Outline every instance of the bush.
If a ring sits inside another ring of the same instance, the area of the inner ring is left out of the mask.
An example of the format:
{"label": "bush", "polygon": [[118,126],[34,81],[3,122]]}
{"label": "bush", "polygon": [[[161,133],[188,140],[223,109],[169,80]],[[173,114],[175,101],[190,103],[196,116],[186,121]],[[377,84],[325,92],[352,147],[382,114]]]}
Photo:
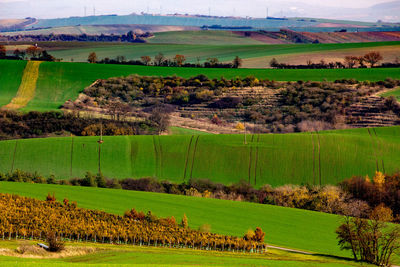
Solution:
{"label": "bush", "polygon": [[46,239],[49,247],[48,251],[53,252],[60,252],[64,250],[65,248],[65,243],[60,240],[59,239],[54,232],[51,232],[47,234],[47,238]]}

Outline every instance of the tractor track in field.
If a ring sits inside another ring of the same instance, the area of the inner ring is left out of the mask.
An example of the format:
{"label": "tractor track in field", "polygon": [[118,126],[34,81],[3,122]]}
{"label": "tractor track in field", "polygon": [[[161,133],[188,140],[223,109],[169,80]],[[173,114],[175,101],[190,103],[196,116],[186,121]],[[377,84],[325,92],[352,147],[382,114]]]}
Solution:
{"label": "tractor track in field", "polygon": [[[251,174],[252,160],[253,148],[251,145],[250,147],[249,163],[248,168],[248,182],[250,185],[251,181]],[[251,139],[251,143],[253,143],[254,139],[254,134],[253,134]]]}
{"label": "tractor track in field", "polygon": [[194,147],[192,161],[191,166],[190,179],[192,179],[193,175],[193,169],[195,160],[196,150],[197,152],[197,147],[200,136],[197,136]]}
{"label": "tractor track in field", "polygon": [[158,153],[156,142],[156,136],[153,136],[153,145],[154,149],[155,165],[155,173],[156,175],[154,176],[158,177],[159,162]]}
{"label": "tractor track in field", "polygon": [[382,142],[380,138],[379,138],[375,129],[374,127],[373,130],[376,141],[377,148],[379,152],[379,156],[381,159],[381,165],[383,173],[386,173],[385,168],[383,157],[383,151]]}
{"label": "tractor track in field", "polygon": [[376,166],[376,171],[379,171],[379,162],[377,154],[377,150],[375,145],[374,143],[374,139],[371,133],[370,128],[367,128],[368,133],[370,137],[372,147],[374,151],[375,160]]}
{"label": "tractor track in field", "polygon": [[73,154],[74,148],[73,150],[74,146],[74,139],[75,138],[71,137],[71,150],[70,154],[71,152],[70,161],[70,177],[72,177],[73,165]]}
{"label": "tractor track in field", "polygon": [[17,139],[15,142],[15,143],[13,155],[11,170],[11,174],[14,170],[15,158],[17,149],[18,141]]}
{"label": "tractor track in field", "polygon": [[315,166],[315,147],[314,138],[314,134],[315,133],[311,132],[312,149],[313,159],[313,185],[317,184],[316,183],[316,179]]}
{"label": "tractor track in field", "polygon": [[316,131],[316,133],[318,141],[318,160],[319,176],[319,185],[322,185],[322,178],[321,161],[321,149],[320,136],[318,131]]}
{"label": "tractor track in field", "polygon": [[258,134],[257,137],[257,143],[256,152],[254,172],[254,185],[258,184],[257,183],[257,169],[259,154],[259,148],[260,134]]}
{"label": "tractor track in field", "polygon": [[186,181],[187,166],[188,164],[190,152],[190,149],[193,141],[194,135],[192,135],[189,143],[187,151],[185,164],[184,171],[184,181]]}

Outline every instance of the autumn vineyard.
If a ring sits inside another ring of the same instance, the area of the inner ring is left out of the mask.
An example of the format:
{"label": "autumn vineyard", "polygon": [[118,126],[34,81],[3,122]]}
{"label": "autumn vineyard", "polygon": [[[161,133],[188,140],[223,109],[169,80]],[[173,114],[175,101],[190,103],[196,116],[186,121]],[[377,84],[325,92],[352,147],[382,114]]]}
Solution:
{"label": "autumn vineyard", "polygon": [[20,239],[44,239],[48,233],[55,233],[58,238],[70,241],[141,245],[200,249],[224,251],[236,251],[261,253],[265,251],[264,234],[259,227],[255,230],[255,234],[250,236],[246,234],[244,238],[209,233],[190,229],[186,225],[178,226],[173,217],[157,219],[150,211],[147,215],[137,212],[133,209],[120,216],[93,210],[78,208],[75,202],[70,202],[65,199],[62,204],[55,201],[54,197],[48,196],[46,202],[30,198],[7,194],[0,194],[0,236],[3,240]]}

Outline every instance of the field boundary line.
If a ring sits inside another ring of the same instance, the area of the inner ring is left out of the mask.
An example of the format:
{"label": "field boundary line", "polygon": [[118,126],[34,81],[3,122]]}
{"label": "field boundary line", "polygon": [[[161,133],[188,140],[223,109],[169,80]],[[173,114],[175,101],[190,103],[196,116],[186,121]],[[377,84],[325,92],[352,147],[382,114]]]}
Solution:
{"label": "field boundary line", "polygon": [[379,163],[377,153],[376,146],[374,144],[374,140],[370,130],[370,128],[367,128],[368,133],[370,137],[372,147],[374,151],[375,159],[376,167],[376,171],[379,171]]}
{"label": "field boundary line", "polygon": [[4,106],[4,108],[9,109],[17,109],[25,107],[35,96],[37,82],[39,75],[39,67],[42,62],[40,61],[28,61],[25,67],[20,85],[19,86],[16,96],[12,99],[10,103]]}
{"label": "field boundary line", "polygon": [[193,154],[191,168],[190,179],[192,179],[194,163],[195,159],[196,151],[197,151],[197,147],[200,136],[198,135],[196,139],[196,142],[195,142]]}
{"label": "field boundary line", "polygon": [[190,149],[193,141],[194,135],[192,135],[188,146],[186,157],[184,172],[184,179],[182,180],[186,181],[187,166],[188,164],[190,152]]}

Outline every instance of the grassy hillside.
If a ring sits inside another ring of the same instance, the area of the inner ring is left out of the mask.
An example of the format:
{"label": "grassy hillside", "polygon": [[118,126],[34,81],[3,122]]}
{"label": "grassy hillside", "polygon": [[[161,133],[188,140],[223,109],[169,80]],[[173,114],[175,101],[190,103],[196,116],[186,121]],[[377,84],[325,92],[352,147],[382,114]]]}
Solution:
{"label": "grassy hillside", "polygon": [[210,135],[194,136],[190,135],[172,136],[131,136],[105,137],[99,160],[97,137],[75,137],[4,141],[0,142],[0,172],[6,172],[18,169],[47,175],[54,174],[59,178],[83,177],[86,171],[98,172],[100,166],[103,173],[108,177],[125,178],[155,177],[180,183],[191,178],[208,178],[216,182],[228,184],[245,180],[257,186],[268,184],[275,186],[287,184],[335,184],[354,175],[366,175],[373,176],[376,169],[383,170],[388,173],[394,172],[399,169],[400,155],[399,127],[347,130],[315,133],[254,135],[248,135],[249,145],[243,145],[243,135]]}
{"label": "grassy hillside", "polygon": [[[89,247],[99,249],[94,253],[85,255],[68,257],[57,259],[26,259],[15,256],[0,256],[0,260],[3,266],[52,266],[93,266],[94,264],[104,266],[119,266],[127,264],[130,266],[147,266],[150,264],[154,265],[189,266],[197,265],[206,266],[272,266],[270,267],[288,266],[360,266],[356,262],[326,257],[304,255],[270,249],[266,254],[225,253],[210,251],[203,251],[187,249],[186,250],[178,249],[147,247],[143,247],[127,245],[118,245],[73,243],[66,243],[69,250]],[[0,241],[0,248],[4,249],[15,250],[20,244],[15,241]],[[34,245],[34,241],[28,243]]]}
{"label": "grassy hillside", "polygon": [[400,88],[396,88],[398,89],[391,90],[380,95],[384,97],[388,97],[392,96],[396,97],[396,98],[400,103]]}
{"label": "grassy hillside", "polygon": [[4,182],[0,182],[0,193],[13,193],[21,195],[44,199],[48,192],[54,193],[59,200],[67,198],[78,202],[78,206],[87,208],[104,210],[112,213],[121,214],[125,211],[134,207],[139,210],[146,211],[150,210],[159,216],[174,216],[177,220],[181,219],[184,213],[188,216],[190,227],[196,228],[203,224],[210,224],[212,232],[230,235],[241,236],[250,228],[261,227],[266,233],[266,242],[271,244],[332,255],[350,256],[350,253],[340,251],[334,232],[340,221],[340,216],[316,212],[259,204],[182,196],[120,190],[92,188],[51,185],[25,184]]}
{"label": "grassy hillside", "polygon": [[[316,81],[321,81],[325,79],[331,81],[344,78],[349,79],[368,80],[372,81],[383,80],[389,77],[396,79],[400,79],[400,68],[386,69],[342,69],[320,70],[286,70],[264,69],[213,69],[191,68],[152,67],[140,66],[106,65],[81,63],[65,63],[43,62],[40,66],[36,89],[35,96],[23,110],[52,110],[56,109],[66,101],[70,99],[75,99],[82,90],[91,84],[97,79],[102,79],[119,76],[126,76],[131,74],[161,76],[170,76],[175,75],[187,78],[195,76],[199,74],[204,74],[211,78],[217,78],[224,77],[230,79],[238,76],[241,77],[252,75],[259,78],[283,81],[311,80]],[[0,106],[8,104],[15,95],[18,89],[26,62],[20,61],[14,61],[0,60],[0,65],[4,71],[0,72],[0,81],[2,81],[0,89]]]}
{"label": "grassy hillside", "polygon": [[[99,58],[114,58],[118,56],[124,56],[128,59],[140,59],[141,56],[149,56],[153,57],[159,53],[163,53],[166,57],[171,58],[177,54],[181,54],[186,56],[188,62],[196,63],[198,58],[202,62],[211,57],[215,57],[222,61],[232,61],[236,55],[244,59],[293,54],[297,54],[318,52],[367,48],[371,50],[387,46],[396,46],[400,47],[400,42],[357,43],[339,44],[289,44],[267,45],[263,44],[259,45],[249,44],[245,44],[231,45],[229,40],[233,39],[243,41],[252,39],[230,36],[225,32],[221,32],[220,36],[216,37],[217,32],[196,32],[160,33],[153,39],[160,44],[129,44],[97,46],[93,47],[73,48],[52,51],[51,54],[58,58],[62,58],[66,61],[85,62],[89,54],[94,51]],[[211,45],[199,40],[207,40],[208,37],[215,45]],[[267,67],[268,62],[257,67]],[[178,44],[181,42],[179,38],[183,38],[183,44]],[[226,43],[222,43],[225,39]],[[160,42],[168,42],[163,44]]]}
{"label": "grassy hillside", "polygon": [[21,82],[23,73],[26,63],[25,61],[17,61],[13,62],[1,60],[0,61],[0,107],[6,105],[11,102],[12,98],[16,96],[19,86]]}

